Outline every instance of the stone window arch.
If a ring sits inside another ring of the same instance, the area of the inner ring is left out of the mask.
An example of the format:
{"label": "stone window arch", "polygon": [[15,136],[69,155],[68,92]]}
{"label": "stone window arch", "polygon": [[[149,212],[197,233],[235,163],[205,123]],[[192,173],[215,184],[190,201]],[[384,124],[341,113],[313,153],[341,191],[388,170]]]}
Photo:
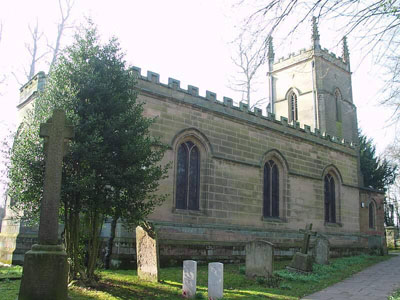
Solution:
{"label": "stone window arch", "polygon": [[286,160],[283,157],[277,150],[271,150],[265,154],[262,160],[262,176],[263,180],[262,182],[263,190],[262,213],[264,219],[272,218],[286,220],[286,205],[287,183],[287,177],[288,169]]}
{"label": "stone window arch", "polygon": [[197,145],[189,140],[180,144],[178,148],[177,159],[176,191],[175,200],[176,208],[180,209],[199,210],[200,181],[200,152]]}
{"label": "stone window arch", "polygon": [[325,222],[332,223],[336,223],[336,200],[335,185],[335,181],[334,177],[330,174],[328,173],[324,178],[324,208]]}
{"label": "stone window arch", "polygon": [[329,224],[336,223],[340,224],[341,218],[341,187],[342,183],[341,176],[337,168],[332,165],[324,169],[323,175],[323,196],[324,218],[325,224]]}
{"label": "stone window arch", "polygon": [[211,153],[211,148],[207,138],[197,129],[191,128],[180,132],[173,140],[172,145],[174,152],[174,198],[173,202],[174,210],[185,211],[203,211],[207,206],[207,191],[208,189],[206,177],[208,176],[208,158]]}
{"label": "stone window arch", "polygon": [[374,202],[375,201],[370,201],[369,205],[368,206],[368,215],[369,229],[375,229],[376,221],[376,206]]}
{"label": "stone window arch", "polygon": [[341,113],[341,107],[342,95],[339,89],[337,87],[334,92],[335,106],[335,118],[337,122],[341,122],[342,118]]}

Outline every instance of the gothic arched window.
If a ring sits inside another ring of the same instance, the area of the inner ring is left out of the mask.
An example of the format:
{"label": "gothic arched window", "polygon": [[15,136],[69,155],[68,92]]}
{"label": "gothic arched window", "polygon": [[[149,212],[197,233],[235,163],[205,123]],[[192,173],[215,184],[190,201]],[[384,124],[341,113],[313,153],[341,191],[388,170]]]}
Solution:
{"label": "gothic arched window", "polygon": [[341,107],[340,109],[341,101],[341,94],[339,90],[337,88],[335,91],[334,97],[335,95],[335,108],[336,112],[335,117],[336,115],[336,121],[340,122],[341,120]]}
{"label": "gothic arched window", "polygon": [[371,229],[375,228],[375,208],[373,203],[372,201],[369,205],[369,228]]}
{"label": "gothic arched window", "polygon": [[291,92],[289,96],[289,121],[297,121],[298,119],[298,112],[297,95],[293,92]]}
{"label": "gothic arched window", "polygon": [[263,205],[263,217],[279,217],[279,172],[277,164],[272,160],[270,160],[264,164],[264,182]]}
{"label": "gothic arched window", "polygon": [[335,182],[333,177],[329,174],[327,174],[324,178],[324,198],[325,218],[325,222],[334,223],[336,222],[336,207],[335,203],[336,199],[335,192]]}
{"label": "gothic arched window", "polygon": [[177,160],[176,194],[176,208],[180,209],[199,210],[200,166],[200,153],[198,148],[192,141],[186,141],[180,145],[178,149]]}

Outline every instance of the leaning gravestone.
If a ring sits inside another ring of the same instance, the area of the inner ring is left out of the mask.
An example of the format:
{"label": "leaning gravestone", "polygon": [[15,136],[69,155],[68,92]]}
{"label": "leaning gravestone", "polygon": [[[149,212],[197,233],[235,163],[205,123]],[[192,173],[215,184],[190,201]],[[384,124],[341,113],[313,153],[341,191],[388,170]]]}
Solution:
{"label": "leaning gravestone", "polygon": [[154,282],[158,282],[159,278],[159,249],[158,242],[155,231],[151,228],[139,226],[136,229],[137,268],[137,272],[139,279]]}
{"label": "leaning gravestone", "polygon": [[251,277],[271,277],[273,270],[273,262],[274,248],[273,244],[267,241],[260,240],[258,241],[253,241],[246,245],[246,276]]}
{"label": "leaning gravestone", "polygon": [[183,261],[183,280],[182,293],[183,297],[188,298],[194,298],[196,294],[196,290],[197,270],[197,262],[192,260],[187,260]]}
{"label": "leaning gravestone", "polygon": [[58,222],[60,199],[62,168],[62,162],[66,144],[64,142],[65,139],[71,139],[74,135],[72,126],[66,126],[66,119],[65,112],[61,110],[54,110],[53,117],[40,127],[40,136],[45,138],[45,172],[43,196],[40,209],[39,237],[39,244],[32,245],[32,249],[25,254],[23,273],[18,300],[67,300],[67,281],[68,271],[67,256],[63,246],[59,244],[58,227]]}
{"label": "leaning gravestone", "polygon": [[310,236],[315,235],[316,235],[316,232],[312,232],[311,230],[312,228],[312,224],[307,224],[305,230],[298,230],[303,233],[304,233],[303,245],[302,246],[301,252],[296,252],[294,256],[293,257],[291,264],[287,267],[288,270],[303,273],[308,273],[312,272],[312,265],[313,261],[312,257],[308,252],[309,244],[310,240]]}
{"label": "leaning gravestone", "polygon": [[329,264],[329,249],[330,247],[328,239],[326,236],[319,234],[318,233],[314,248],[315,258],[315,262],[318,264]]}
{"label": "leaning gravestone", "polygon": [[209,263],[208,268],[208,299],[213,299],[211,300],[219,299],[223,298],[223,263],[219,263],[215,262],[217,263]]}

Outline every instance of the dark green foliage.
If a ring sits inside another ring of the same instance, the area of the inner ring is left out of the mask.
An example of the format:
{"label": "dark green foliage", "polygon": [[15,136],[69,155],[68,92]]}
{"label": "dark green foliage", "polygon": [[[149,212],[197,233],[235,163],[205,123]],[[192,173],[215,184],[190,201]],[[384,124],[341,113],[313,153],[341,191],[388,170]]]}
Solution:
{"label": "dark green foliage", "polygon": [[33,221],[37,215],[42,194],[44,167],[43,141],[39,136],[39,126],[49,118],[54,108],[64,109],[75,130],[75,138],[70,144],[68,153],[64,160],[62,186],[62,218],[65,224],[65,237],[67,250],[72,262],[71,267],[74,276],[79,273],[84,277],[82,268],[86,255],[87,277],[93,277],[99,250],[99,235],[105,218],[109,216],[123,219],[127,225],[134,226],[145,220],[148,214],[165,199],[166,195],[157,194],[159,180],[165,177],[168,166],[162,166],[160,162],[166,149],[158,140],[150,136],[150,127],[155,120],[143,116],[143,103],[137,102],[135,87],[136,78],[124,60],[124,56],[115,37],[105,44],[100,43],[95,28],[89,21],[89,25],[75,36],[75,42],[63,52],[49,74],[44,92],[35,99],[34,108],[25,118],[13,145],[10,170],[10,195],[14,200],[16,210],[23,210],[26,217]]}
{"label": "dark green foliage", "polygon": [[364,186],[379,190],[386,190],[387,186],[393,183],[396,177],[397,173],[397,165],[392,165],[389,161],[385,159],[381,159],[375,155],[376,149],[372,139],[368,138],[360,132],[359,133],[360,161],[360,165],[364,180]]}

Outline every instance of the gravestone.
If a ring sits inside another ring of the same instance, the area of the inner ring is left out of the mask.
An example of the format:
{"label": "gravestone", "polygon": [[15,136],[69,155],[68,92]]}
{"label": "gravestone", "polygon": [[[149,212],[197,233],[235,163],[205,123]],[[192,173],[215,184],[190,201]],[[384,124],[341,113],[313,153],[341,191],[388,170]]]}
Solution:
{"label": "gravestone", "polygon": [[60,200],[62,168],[62,161],[66,148],[65,139],[71,139],[74,135],[72,126],[67,126],[65,112],[61,110],[54,110],[53,115],[45,124],[41,124],[40,131],[40,136],[45,138],[45,172],[43,196],[40,208],[39,239],[39,244],[32,245],[32,249],[25,254],[23,273],[18,300],[67,300],[67,281],[68,272],[67,255],[63,246],[59,244],[58,227],[58,220]]}
{"label": "gravestone", "polygon": [[301,252],[296,252],[294,256],[293,257],[291,264],[287,267],[288,270],[303,273],[308,273],[312,272],[312,265],[313,261],[312,257],[308,252],[309,245],[310,241],[310,237],[316,235],[316,232],[312,232],[311,230],[312,228],[312,224],[308,224],[307,226],[306,224],[305,230],[300,229],[299,231],[303,233],[304,233],[304,235],[302,247]]}
{"label": "gravestone", "polygon": [[208,268],[208,298],[214,300],[223,298],[223,265],[224,264],[220,263],[215,262],[217,263],[209,263]]}
{"label": "gravestone", "polygon": [[272,243],[265,241],[260,240],[258,241],[253,241],[246,245],[246,276],[251,277],[268,277],[272,275],[273,269],[273,263],[274,247]]}
{"label": "gravestone", "polygon": [[187,260],[183,261],[183,280],[182,293],[183,297],[188,298],[194,298],[196,294],[196,290],[197,270],[197,262],[192,260]]}
{"label": "gravestone", "polygon": [[317,236],[314,249],[315,262],[318,264],[329,264],[329,249],[330,247],[328,239],[326,236],[319,234]]}
{"label": "gravestone", "polygon": [[154,282],[158,282],[159,278],[159,247],[157,237],[154,229],[149,227],[142,226],[138,226],[136,229],[137,268],[137,272],[139,279]]}

